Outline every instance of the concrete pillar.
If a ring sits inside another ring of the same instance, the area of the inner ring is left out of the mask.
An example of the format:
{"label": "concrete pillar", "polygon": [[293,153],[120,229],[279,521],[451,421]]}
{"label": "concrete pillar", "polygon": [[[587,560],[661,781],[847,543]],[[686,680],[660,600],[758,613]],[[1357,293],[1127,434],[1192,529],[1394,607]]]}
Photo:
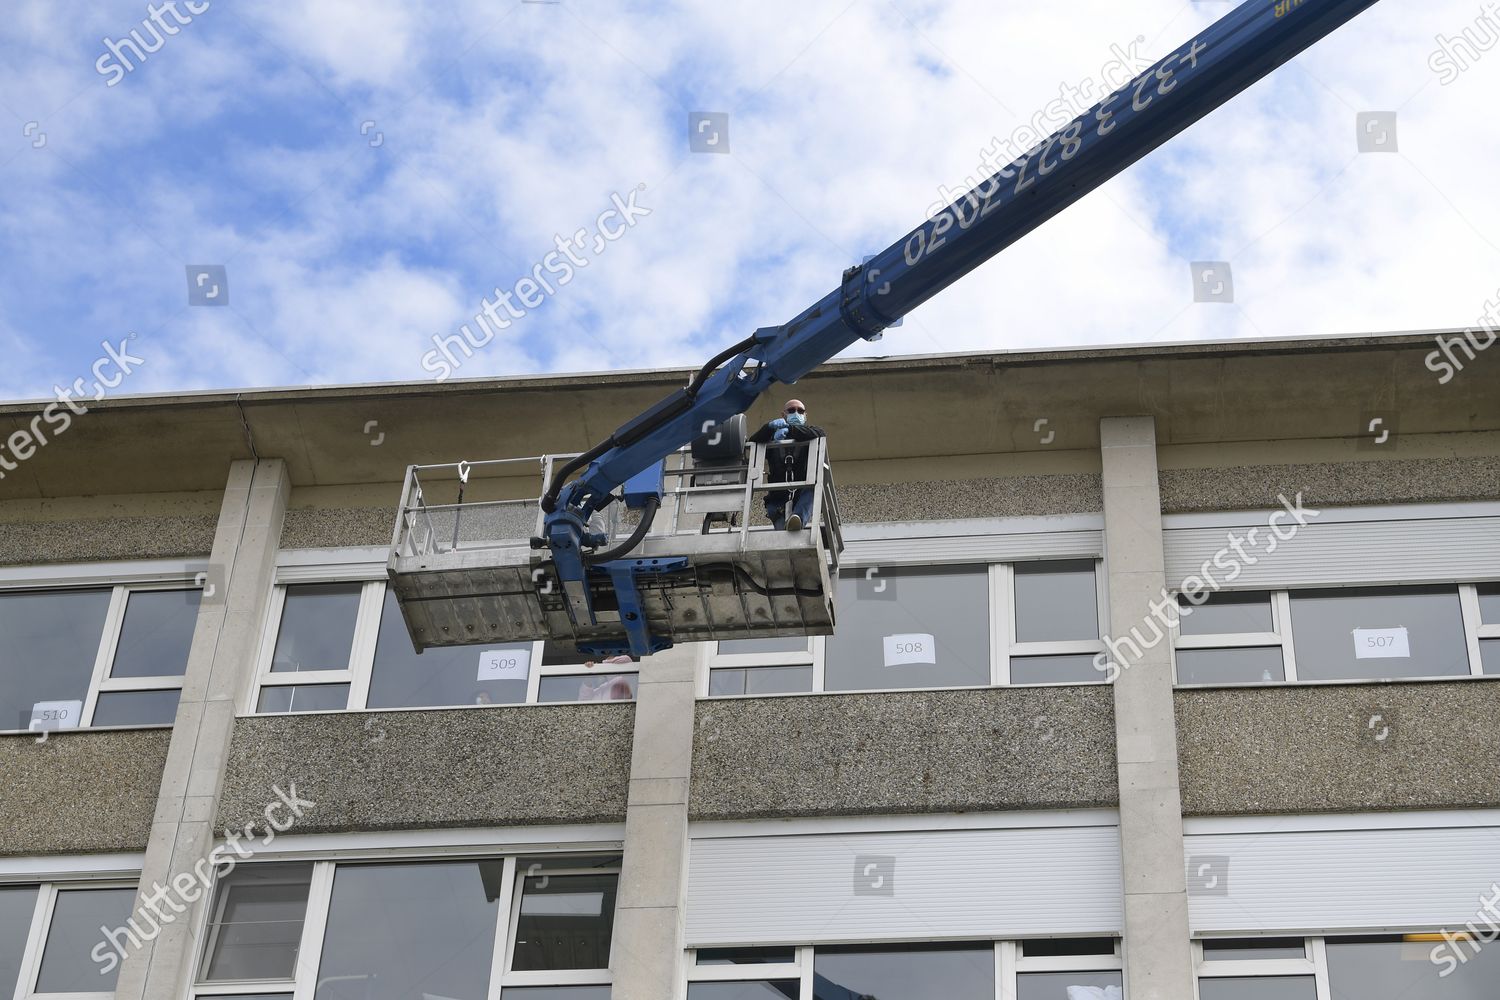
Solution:
{"label": "concrete pillar", "polygon": [[1187,1000],[1194,995],[1184,864],[1184,850],[1169,637],[1150,642],[1161,619],[1152,617],[1152,601],[1159,607],[1166,586],[1154,422],[1148,417],[1109,417],[1101,420],[1106,564],[1111,638],[1138,636],[1139,657],[1132,648],[1111,657],[1122,668],[1113,686],[1117,741],[1125,915],[1124,948],[1128,995],[1134,1000]]}
{"label": "concrete pillar", "polygon": [[[276,554],[290,486],[282,460],[245,461],[232,463],[213,545],[210,563],[143,868],[137,903],[157,885],[168,886],[175,876],[192,872],[200,859],[206,858],[214,843],[213,824],[238,700],[254,668],[266,605],[274,578]],[[188,912],[176,914],[155,939],[129,954],[121,965],[115,1000],[182,1000],[199,943],[193,935],[207,898],[200,898]],[[162,911],[173,916],[171,908],[157,904]]]}
{"label": "concrete pillar", "polygon": [[678,1000],[684,995],[683,904],[687,866],[688,795],[694,724],[696,646],[678,646],[651,657],[641,664],[621,877],[614,924],[613,1000]]}

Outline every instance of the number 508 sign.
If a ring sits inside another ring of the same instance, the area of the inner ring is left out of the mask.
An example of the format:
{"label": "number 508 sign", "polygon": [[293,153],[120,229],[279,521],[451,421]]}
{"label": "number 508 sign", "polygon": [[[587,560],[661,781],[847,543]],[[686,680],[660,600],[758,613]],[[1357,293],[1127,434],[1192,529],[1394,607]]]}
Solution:
{"label": "number 508 sign", "polygon": [[911,664],[936,664],[936,647],[934,635],[929,634],[899,634],[883,637],[884,664],[888,666]]}

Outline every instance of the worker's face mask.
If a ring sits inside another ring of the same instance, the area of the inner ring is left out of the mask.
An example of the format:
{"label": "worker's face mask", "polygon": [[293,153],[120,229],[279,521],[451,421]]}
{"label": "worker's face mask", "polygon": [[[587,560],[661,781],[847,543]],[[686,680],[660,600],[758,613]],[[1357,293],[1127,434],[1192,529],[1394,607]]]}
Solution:
{"label": "worker's face mask", "polygon": [[805,422],[805,414],[793,411],[785,414],[785,418],[787,423],[792,426],[802,426]]}

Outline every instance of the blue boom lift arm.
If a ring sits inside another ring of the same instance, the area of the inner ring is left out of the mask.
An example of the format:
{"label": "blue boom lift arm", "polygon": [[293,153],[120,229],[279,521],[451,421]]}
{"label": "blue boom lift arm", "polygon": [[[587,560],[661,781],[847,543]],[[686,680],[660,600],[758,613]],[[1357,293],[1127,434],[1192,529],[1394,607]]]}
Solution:
{"label": "blue boom lift arm", "polygon": [[[688,383],[615,431],[611,437],[559,469],[543,498],[544,535],[532,544],[549,549],[573,614],[592,620],[593,610],[587,579],[611,578],[622,617],[638,610],[631,579],[640,568],[624,558],[644,536],[662,496],[664,459],[711,427],[744,412],[775,383],[791,384],[859,339],[877,341],[888,326],[1374,4],[1378,0],[1249,0],[863,265],[846,269],[839,286],[785,325],[763,328],[709,361]],[[613,491],[623,484],[626,504],[643,512],[635,534],[609,551],[598,550],[609,541],[589,529],[589,517],[614,500]],[[642,656],[670,644],[642,627],[638,617],[630,635],[630,652]]]}

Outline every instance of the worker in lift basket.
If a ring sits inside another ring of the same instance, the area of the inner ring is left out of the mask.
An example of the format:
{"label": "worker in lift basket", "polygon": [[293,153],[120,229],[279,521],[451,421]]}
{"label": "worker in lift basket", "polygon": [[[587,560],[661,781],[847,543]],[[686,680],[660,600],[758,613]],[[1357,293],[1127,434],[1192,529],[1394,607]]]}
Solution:
{"label": "worker in lift basket", "polygon": [[[827,436],[822,429],[807,422],[805,405],[799,399],[787,400],[782,416],[767,423],[750,437],[750,441],[762,444],[785,441],[806,442]],[[814,492],[811,484],[800,488],[769,491],[765,497],[766,515],[778,530],[800,531],[810,518]],[[804,481],[808,479],[808,457],[810,449],[804,444],[767,448],[768,479],[771,483]]]}

